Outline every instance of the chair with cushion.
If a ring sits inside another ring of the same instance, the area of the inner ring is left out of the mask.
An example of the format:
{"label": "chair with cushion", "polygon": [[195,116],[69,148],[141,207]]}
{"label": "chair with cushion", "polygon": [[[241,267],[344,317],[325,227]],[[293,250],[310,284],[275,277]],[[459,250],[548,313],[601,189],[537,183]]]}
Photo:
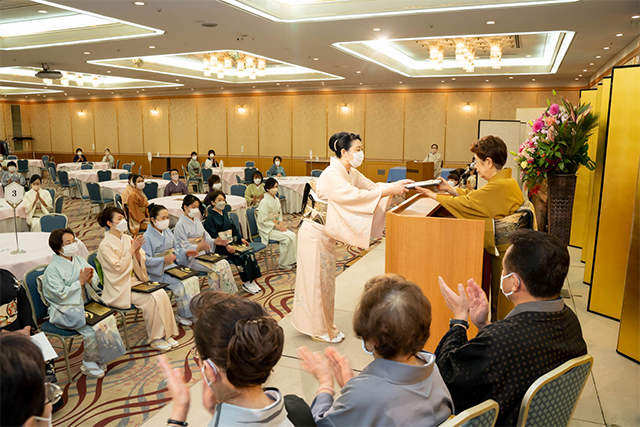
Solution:
{"label": "chair with cushion", "polygon": [[60,183],[57,176],[55,163],[49,162],[47,166],[50,180],[51,180],[55,187],[56,186],[60,186]]}
{"label": "chair with cushion", "polygon": [[243,184],[243,180],[237,175],[236,176],[236,182],[239,184]]}
{"label": "chair with cushion", "polygon": [[7,158],[7,160],[16,160],[19,158],[15,155],[8,155]]}
{"label": "chair with cushion", "polygon": [[55,194],[55,189],[51,188],[45,188],[45,190],[49,192],[51,196],[51,200],[54,201],[56,199]]}
{"label": "chair with cushion", "polygon": [[63,214],[54,213],[52,214],[45,215],[40,218],[41,230],[43,232],[51,232],[57,229],[62,229],[67,228],[68,220],[67,216]]}
{"label": "chair with cushion", "polygon": [[115,168],[118,169],[120,168],[120,160],[119,158],[116,162]]}
{"label": "chair with cushion", "polygon": [[311,171],[311,177],[320,177],[323,171],[319,169],[315,169]]}
{"label": "chair with cushion", "polygon": [[251,168],[255,167],[255,162],[253,161],[246,161],[245,163],[245,167],[249,167]]}
{"label": "chair with cushion", "polygon": [[82,163],[80,167],[81,170],[92,170],[93,168],[93,164],[91,163]]}
{"label": "chair with cushion", "polygon": [[90,212],[92,206],[96,204],[100,206],[103,206],[110,203],[114,203],[114,199],[104,198],[102,196],[100,187],[98,183],[94,183],[88,182],[86,184],[87,190],[89,194],[90,208]]}
{"label": "chair with cushion", "polygon": [[98,182],[101,182],[110,181],[112,177],[112,173],[111,170],[98,170],[97,172]]}
{"label": "chair with cushion", "polygon": [[123,206],[122,199],[121,195],[116,193],[114,197],[114,203],[118,208],[123,209]]}
{"label": "chair with cushion", "polygon": [[230,190],[230,194],[236,196],[242,197],[244,198],[247,186],[243,184],[236,184],[231,186]]}
{"label": "chair with cushion", "polygon": [[119,179],[122,180],[128,180],[128,178],[130,174],[128,173],[120,173],[119,175]]}
{"label": "chair with cushion", "polygon": [[149,201],[158,197],[158,183],[149,181],[145,183],[145,188],[144,186],[143,192],[146,196]]}
{"label": "chair with cushion", "polygon": [[[266,245],[260,242],[249,242],[251,248],[256,255],[266,249]],[[229,215],[236,228],[239,230],[243,230],[240,227],[239,218],[236,212],[230,212]],[[265,255],[265,265],[268,271],[267,258]],[[234,262],[230,259],[227,260],[232,264]]]}
{"label": "chair with cushion", "polygon": [[59,179],[60,185],[63,189],[68,189],[69,197],[71,199],[71,191],[75,188],[79,194],[81,193],[79,185],[75,179],[70,180],[68,177],[68,172],[60,170],[57,174]]}
{"label": "chair with cushion", "polygon": [[482,403],[468,409],[442,423],[437,427],[494,427],[499,411],[499,404],[495,401],[490,399]]}
{"label": "chair with cushion", "polygon": [[28,173],[29,171],[29,169],[28,160],[17,160],[17,172],[22,173]]}
{"label": "chair with cushion", "polygon": [[244,171],[244,183],[248,185],[249,184],[253,183],[253,173],[257,171],[257,169],[255,168],[246,168]]}
{"label": "chair with cushion", "polygon": [[49,156],[47,155],[43,155],[42,158],[42,163],[43,165],[44,166],[40,167],[40,173],[42,177],[44,173],[45,172],[49,173],[48,168]]}
{"label": "chair with cushion", "polygon": [[[208,169],[203,168],[202,171],[202,176],[204,185],[207,185],[207,189],[208,187],[208,181],[209,179],[212,175],[214,170],[206,168]],[[209,188],[209,191],[213,190]]]}
{"label": "chair with cushion", "polygon": [[[275,254],[273,249],[273,245],[279,245],[279,242],[273,240],[269,240],[269,242],[262,242],[259,233],[257,225],[256,216],[256,208],[254,207],[246,210],[247,222],[248,222],[252,249],[255,244],[258,248],[266,249],[268,254],[271,259],[272,266],[275,266]],[[269,270],[267,262],[267,258],[265,256],[265,264]],[[254,252],[258,252],[260,250],[254,249]]]}
{"label": "chair with cushion", "polygon": [[142,165],[140,165],[138,171],[138,175],[142,175]]}
{"label": "chair with cushion", "polygon": [[593,357],[584,355],[568,361],[537,379],[528,389],[521,404],[517,426],[567,426],[571,419],[577,403],[593,365]]}
{"label": "chair with cushion", "polygon": [[126,163],[122,165],[122,169],[127,170],[130,174],[131,172],[131,164],[127,163]]}
{"label": "chair with cushion", "polygon": [[200,182],[196,179],[191,179],[186,171],[185,167],[183,165],[182,168],[183,174],[186,180],[187,187],[188,189],[191,188],[191,184],[194,183],[197,185]]}
{"label": "chair with cushion", "polygon": [[63,205],[63,196],[59,196],[55,199],[54,204],[54,212],[58,214],[60,214],[62,213]]}
{"label": "chair with cushion", "polygon": [[169,171],[167,171],[163,173],[162,178],[163,180],[167,180],[170,181],[171,179],[171,172]]}

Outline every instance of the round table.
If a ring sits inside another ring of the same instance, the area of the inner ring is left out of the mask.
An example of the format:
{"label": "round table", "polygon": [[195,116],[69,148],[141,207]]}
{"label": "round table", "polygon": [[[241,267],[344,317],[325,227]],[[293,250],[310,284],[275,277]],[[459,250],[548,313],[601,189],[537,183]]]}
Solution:
{"label": "round table", "polygon": [[[41,265],[45,265],[50,263],[54,252],[49,247],[48,241],[50,233],[46,232],[19,232],[18,238],[20,249],[27,252],[19,254],[10,254],[16,248],[15,233],[0,233],[0,268],[6,269],[10,271],[21,281],[25,273],[31,269]],[[78,252],[78,256],[85,257],[88,255],[88,250],[82,241],[80,241]]]}
{"label": "round table", "polygon": [[303,176],[294,176],[290,177],[274,177],[278,182],[279,193],[285,197],[285,203],[283,213],[296,213],[301,211],[302,200],[306,184],[316,179],[311,177]]}
{"label": "round table", "polygon": [[[98,183],[103,190],[103,197],[113,199],[115,194],[121,194],[128,185],[128,180],[121,180],[117,179],[119,180],[105,181]],[[146,179],[145,182],[146,183],[154,182],[158,184],[157,198],[162,198],[164,195],[164,189],[167,184],[171,182],[170,180],[156,179]],[[153,199],[155,204],[155,199]]]}
{"label": "round table", "polygon": [[[172,195],[174,196],[162,197],[152,200],[152,203],[166,207],[170,215],[170,223],[171,227],[175,226],[180,216],[183,215],[182,205],[182,201],[185,196],[177,195]],[[246,213],[247,205],[246,201],[243,197],[228,195],[226,197],[227,202],[231,207],[231,211],[237,213],[240,224],[242,235],[247,239],[249,235],[249,231]],[[205,199],[206,194],[192,194],[198,197],[201,201]]]}
{"label": "round table", "polygon": [[[94,169],[88,169],[86,170],[77,170],[68,172],[68,176],[69,180],[76,180],[80,185],[81,190],[82,194],[88,194],[86,187],[86,183],[90,182],[94,183],[98,183],[98,176],[97,174],[98,170]],[[109,169],[111,172],[111,180],[120,180],[119,175],[122,173],[130,173],[124,169]]]}
{"label": "round table", "polygon": [[[70,162],[66,163],[61,163],[57,165],[57,170],[74,171],[80,170],[82,163],[80,162]],[[109,169],[111,165],[107,162],[93,162],[93,169]]]}
{"label": "round table", "polygon": [[[245,167],[224,167],[223,172],[221,177],[222,183],[222,189],[225,194],[229,194],[231,186],[237,184],[237,178],[238,176],[243,183],[244,179],[244,175]],[[213,174],[220,175],[219,169],[213,168]]]}
{"label": "round table", "polygon": [[[13,215],[13,208],[2,198],[0,198],[0,233],[7,233],[16,231]],[[16,209],[17,219],[17,227],[19,232],[25,231],[29,231],[29,228],[26,222],[26,211],[21,202]],[[15,244],[15,238],[14,240],[14,246]]]}

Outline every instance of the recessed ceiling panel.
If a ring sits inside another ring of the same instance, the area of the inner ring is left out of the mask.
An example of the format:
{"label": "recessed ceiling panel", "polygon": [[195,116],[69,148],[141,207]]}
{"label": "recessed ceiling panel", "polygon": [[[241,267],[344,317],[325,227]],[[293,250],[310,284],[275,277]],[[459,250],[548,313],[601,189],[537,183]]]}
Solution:
{"label": "recessed ceiling panel", "polygon": [[60,90],[54,90],[35,88],[14,87],[6,86],[0,86],[0,95],[22,95],[39,94],[43,94],[58,93],[63,92]]}
{"label": "recessed ceiling panel", "polygon": [[375,63],[407,77],[432,77],[508,75],[527,74],[552,74],[556,72],[561,63],[574,36],[574,31],[552,31],[545,32],[446,36],[388,40],[384,39],[334,43],[335,47],[362,59]]}
{"label": "recessed ceiling panel", "polygon": [[318,21],[354,19],[378,16],[389,16],[422,13],[447,12],[474,9],[482,9],[516,7],[575,2],[581,0],[450,0],[446,1],[438,0],[218,0],[263,17],[274,21],[285,22]]}
{"label": "recessed ceiling panel", "polygon": [[53,3],[45,0],[6,0],[0,3],[0,50],[16,50],[61,45],[75,44],[142,37],[164,34],[164,31],[151,28]]}
{"label": "recessed ceiling panel", "polygon": [[159,55],[87,61],[92,64],[151,72],[168,75],[185,77],[226,83],[241,84],[325,80],[337,80],[343,78],[338,76],[303,67],[242,51],[232,50],[220,50],[214,51],[181,53],[168,55]]}

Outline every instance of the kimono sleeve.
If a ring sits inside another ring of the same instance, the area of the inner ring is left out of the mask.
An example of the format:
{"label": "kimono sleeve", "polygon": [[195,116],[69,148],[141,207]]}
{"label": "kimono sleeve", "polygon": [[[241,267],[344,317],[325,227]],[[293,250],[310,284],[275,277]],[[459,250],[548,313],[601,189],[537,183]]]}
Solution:
{"label": "kimono sleeve", "polygon": [[95,291],[99,290],[100,283],[100,279],[98,274],[96,270],[90,265],[86,259],[80,256],[77,256],[73,258],[78,261],[81,267],[81,269],[89,268],[94,271],[93,272],[92,279],[90,284]]}
{"label": "kimono sleeve", "polygon": [[81,303],[81,289],[82,285],[79,281],[79,277],[75,277],[73,281],[65,281],[56,265],[49,265],[45,270],[44,275],[46,279],[46,284],[43,288],[43,295],[48,302],[56,304],[77,304]]}
{"label": "kimono sleeve", "polygon": [[[203,224],[203,226],[206,232],[205,237],[206,238],[208,234],[209,239],[214,240],[214,236],[217,237],[218,235],[218,230],[216,225],[214,219],[213,213],[210,213],[207,217]],[[197,249],[196,248],[195,244],[193,249]]]}
{"label": "kimono sleeve", "polygon": [[278,172],[277,173],[277,168],[274,163],[274,165],[271,166],[267,172],[267,177],[271,177],[276,176]]}
{"label": "kimono sleeve", "polygon": [[188,231],[187,227],[186,220],[179,220],[175,227],[173,231],[176,243],[176,247],[177,246],[181,247],[186,250],[197,250],[197,245],[189,243],[189,238]]}
{"label": "kimono sleeve", "polygon": [[164,269],[164,257],[154,257],[154,253],[152,240],[156,240],[158,238],[156,236],[152,236],[145,232],[145,241],[141,248],[144,252],[146,257],[146,261],[145,262],[147,271],[153,276],[158,277],[162,276]]}
{"label": "kimono sleeve", "polygon": [[258,229],[266,234],[270,233],[273,229],[275,224],[269,208],[269,198],[265,197],[260,203],[257,212],[256,216],[256,220],[258,225]]}

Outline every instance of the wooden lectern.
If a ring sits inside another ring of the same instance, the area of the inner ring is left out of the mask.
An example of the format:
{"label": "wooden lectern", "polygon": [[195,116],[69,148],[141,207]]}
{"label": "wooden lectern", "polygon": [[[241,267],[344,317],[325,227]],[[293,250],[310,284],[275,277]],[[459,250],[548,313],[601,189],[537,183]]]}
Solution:
{"label": "wooden lectern", "polygon": [[[442,337],[449,328],[449,320],[453,315],[447,306],[439,288],[438,276],[442,277],[449,286],[457,292],[458,282],[466,285],[467,279],[474,278],[480,286],[482,279],[485,222],[480,220],[472,220],[455,218],[436,201],[425,196],[417,194],[388,212],[386,216],[386,272],[399,274],[418,285],[429,299],[432,309],[431,335],[424,349],[433,352]],[[468,334],[469,339],[477,334],[477,329],[471,325]]]}
{"label": "wooden lectern", "polygon": [[434,162],[408,161],[410,162],[406,162],[406,178],[416,181],[416,182],[429,180],[434,179]]}

